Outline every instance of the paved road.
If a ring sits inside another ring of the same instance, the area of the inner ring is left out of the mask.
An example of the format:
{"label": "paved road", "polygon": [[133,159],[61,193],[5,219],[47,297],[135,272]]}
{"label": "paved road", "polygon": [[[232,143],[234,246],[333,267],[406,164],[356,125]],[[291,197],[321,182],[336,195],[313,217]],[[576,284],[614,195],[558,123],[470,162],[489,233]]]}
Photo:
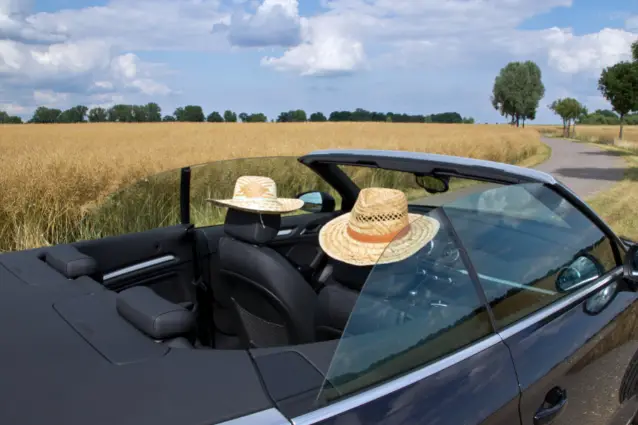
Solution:
{"label": "paved road", "polygon": [[588,144],[559,139],[543,138],[543,142],[552,148],[551,158],[544,163],[534,168],[550,173],[559,180],[568,186],[580,197],[586,198],[601,190],[605,189],[622,179],[626,165],[623,159],[614,152],[600,149]]}

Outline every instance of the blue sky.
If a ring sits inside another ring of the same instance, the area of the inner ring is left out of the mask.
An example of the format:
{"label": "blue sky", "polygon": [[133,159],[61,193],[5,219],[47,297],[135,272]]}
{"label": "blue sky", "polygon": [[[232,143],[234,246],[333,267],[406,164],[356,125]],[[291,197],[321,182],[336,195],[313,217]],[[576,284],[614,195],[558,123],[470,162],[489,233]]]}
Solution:
{"label": "blue sky", "polygon": [[610,107],[595,87],[602,68],[630,57],[629,45],[638,38],[638,0],[187,0],[0,0],[0,109],[28,118],[37,105],[65,108],[77,104],[107,107],[115,103],[158,102],[166,115],[182,104],[200,104],[206,113],[231,109],[237,112],[265,112],[270,119],[287,109],[328,112],[360,107],[372,110],[427,114],[453,110],[482,122],[505,121],[490,105],[491,87],[499,69],[514,60],[534,60],[541,68],[546,89],[536,123],[558,122],[546,106],[558,97],[573,96],[593,109]]}

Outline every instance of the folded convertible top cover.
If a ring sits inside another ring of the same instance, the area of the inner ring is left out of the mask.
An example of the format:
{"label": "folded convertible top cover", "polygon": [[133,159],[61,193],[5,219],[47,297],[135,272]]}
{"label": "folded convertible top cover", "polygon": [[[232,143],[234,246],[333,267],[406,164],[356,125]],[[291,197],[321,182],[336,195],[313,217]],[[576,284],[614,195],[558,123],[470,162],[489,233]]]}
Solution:
{"label": "folded convertible top cover", "polygon": [[139,286],[118,293],[116,305],[118,313],[137,328],[153,338],[161,340],[178,336],[188,333],[191,329],[195,322],[194,313],[177,304],[171,302],[159,296],[151,288]]}

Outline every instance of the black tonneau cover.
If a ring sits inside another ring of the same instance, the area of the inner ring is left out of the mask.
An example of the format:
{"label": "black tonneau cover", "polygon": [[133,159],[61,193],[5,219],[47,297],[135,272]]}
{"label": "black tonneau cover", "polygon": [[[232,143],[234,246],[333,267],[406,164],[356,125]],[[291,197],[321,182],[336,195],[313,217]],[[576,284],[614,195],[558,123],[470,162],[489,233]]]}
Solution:
{"label": "black tonneau cover", "polygon": [[61,424],[68,425],[193,425],[212,424],[272,407],[272,403],[264,393],[248,353],[244,351],[220,351],[201,349],[172,349],[152,341],[121,318],[115,308],[115,294],[86,276],[70,281],[37,257],[38,250],[4,254],[0,258],[0,370],[0,424],[23,425]]}

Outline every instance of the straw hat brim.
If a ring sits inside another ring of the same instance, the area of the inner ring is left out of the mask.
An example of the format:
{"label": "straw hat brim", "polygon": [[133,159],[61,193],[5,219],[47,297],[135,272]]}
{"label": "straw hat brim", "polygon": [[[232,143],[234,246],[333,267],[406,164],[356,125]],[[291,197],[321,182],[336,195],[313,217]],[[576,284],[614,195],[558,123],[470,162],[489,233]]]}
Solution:
{"label": "straw hat brim", "polygon": [[266,201],[265,200],[237,199],[225,199],[221,200],[213,199],[207,199],[207,201],[220,206],[251,212],[269,213],[273,214],[293,212],[300,209],[304,204],[304,200],[289,198],[279,198]]}
{"label": "straw hat brim", "polygon": [[329,256],[342,262],[358,266],[366,266],[398,262],[410,257],[419,251],[435,237],[440,228],[440,223],[434,218],[417,214],[409,214],[410,229],[404,236],[398,237],[389,243],[366,243],[358,241],[349,236],[347,230],[350,212],[332,220],[321,229],[319,236],[319,242],[322,249]]}

